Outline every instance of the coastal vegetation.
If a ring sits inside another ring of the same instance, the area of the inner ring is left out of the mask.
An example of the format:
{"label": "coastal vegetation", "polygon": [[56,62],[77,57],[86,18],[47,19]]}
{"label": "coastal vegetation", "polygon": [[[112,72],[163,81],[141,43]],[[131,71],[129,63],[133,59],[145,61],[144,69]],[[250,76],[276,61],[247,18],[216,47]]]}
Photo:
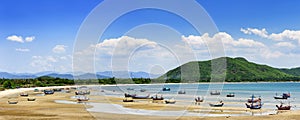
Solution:
{"label": "coastal vegetation", "polygon": [[[275,68],[265,65],[258,64],[248,61],[244,58],[239,57],[237,58],[224,57],[205,61],[197,61],[189,62],[169,71],[163,75],[155,79],[145,78],[116,78],[114,77],[110,78],[88,79],[82,79],[76,80],[64,78],[44,76],[38,77],[33,79],[29,78],[25,79],[8,79],[4,78],[0,79],[0,90],[16,88],[21,87],[33,87],[56,86],[68,85],[81,84],[139,84],[162,83],[177,83],[200,82],[218,82],[216,81],[211,81],[212,77],[217,80],[229,82],[258,82],[263,81],[267,82],[288,81],[300,81],[300,68],[284,69]],[[212,63],[216,64],[224,67],[216,67],[216,72],[212,75]]]}

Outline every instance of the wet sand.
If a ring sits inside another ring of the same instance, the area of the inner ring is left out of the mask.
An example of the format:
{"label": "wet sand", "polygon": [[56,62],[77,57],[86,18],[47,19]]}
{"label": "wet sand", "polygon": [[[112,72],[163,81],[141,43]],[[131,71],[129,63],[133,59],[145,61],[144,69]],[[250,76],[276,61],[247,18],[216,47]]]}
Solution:
{"label": "wet sand", "polygon": [[[18,94],[25,90],[12,90],[10,91],[2,91],[0,94],[0,119],[3,120],[43,119],[56,120],[73,120],[82,119],[91,120],[95,119],[104,120],[129,120],[133,119],[154,120],[158,119],[161,120],[172,120],[176,119],[183,120],[224,120],[222,119],[231,120],[251,120],[255,119],[264,120],[296,120],[300,118],[300,111],[288,111],[273,115],[255,116],[231,116],[213,117],[191,116],[175,117],[177,116],[154,116],[144,115],[122,114],[105,113],[97,112],[89,112],[85,109],[91,107],[91,106],[83,104],[70,104],[56,103],[55,100],[62,100],[78,102],[70,96],[74,96],[74,89],[70,93],[56,92],[52,95],[40,96],[36,94],[41,94],[41,92],[33,92],[33,90],[28,91],[30,97],[35,97],[37,101],[27,101],[27,97],[22,97]],[[126,108],[136,109],[155,110],[161,110],[166,111],[170,110],[174,111],[178,110],[186,110],[191,111],[204,110],[208,109],[211,110],[212,108],[193,106],[170,105],[155,103],[153,103],[149,100],[140,100],[139,102],[129,103],[123,103],[121,98],[102,96],[90,96],[91,100],[88,102],[99,103],[110,103],[117,104],[121,105]],[[237,108],[224,107],[220,108],[214,108],[214,114],[228,114],[222,110],[228,110],[233,111],[238,113],[239,112],[249,110],[245,108]],[[7,104],[8,99],[12,101],[17,100],[19,104]]]}

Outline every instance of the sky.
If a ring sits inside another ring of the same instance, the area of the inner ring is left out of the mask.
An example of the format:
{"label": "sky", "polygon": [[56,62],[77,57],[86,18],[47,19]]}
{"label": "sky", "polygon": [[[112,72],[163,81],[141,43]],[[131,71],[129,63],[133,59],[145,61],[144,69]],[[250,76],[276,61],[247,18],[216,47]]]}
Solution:
{"label": "sky", "polygon": [[[286,1],[274,0],[230,0],[206,0],[188,1],[184,4],[179,1],[159,1],[158,7],[150,8],[153,2],[148,0],[142,1],[128,1],[121,5],[118,1],[82,0],[2,0],[0,6],[0,56],[0,71],[16,73],[32,73],[44,71],[53,71],[62,73],[76,71],[88,72],[111,71],[143,71],[158,74],[165,72],[189,61],[206,60],[221,56],[238,57],[244,57],[249,61],[281,68],[290,68],[299,67],[300,51],[300,19],[299,10],[300,1],[290,0]],[[130,11],[125,9],[136,6],[140,8]],[[117,15],[115,19],[110,19],[115,15]],[[90,23],[91,27],[84,27]],[[140,6],[146,4],[146,7]],[[167,11],[171,9],[175,11]]]}

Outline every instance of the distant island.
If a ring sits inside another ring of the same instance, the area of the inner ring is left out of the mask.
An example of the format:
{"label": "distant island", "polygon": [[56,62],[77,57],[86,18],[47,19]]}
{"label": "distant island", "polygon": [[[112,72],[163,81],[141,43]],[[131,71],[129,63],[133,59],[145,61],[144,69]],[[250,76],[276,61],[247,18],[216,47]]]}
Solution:
{"label": "distant island", "polygon": [[[215,82],[211,80],[212,76],[211,72],[211,68],[212,62],[217,62],[221,60],[226,62],[226,67],[222,74],[224,75],[222,81],[229,82],[259,82],[263,81],[267,82],[288,81],[300,81],[300,68],[294,68],[290,69],[284,68],[276,68],[247,61],[245,58],[239,57],[236,58],[224,57],[214,59],[205,61],[197,61],[189,62],[175,68],[160,76],[156,78],[144,77],[142,76],[147,76],[145,72],[130,73],[130,78],[125,78],[109,77],[99,74],[101,73],[95,74],[86,73],[75,77],[70,74],[57,74],[53,73],[42,75],[38,77],[31,75],[25,75],[26,77],[22,78],[19,76],[14,76],[8,73],[2,72],[0,74],[11,75],[13,78],[6,78],[2,77],[0,80],[0,90],[9,88],[28,87],[58,86],[64,85],[85,84],[139,84],[162,83],[178,83],[193,82]],[[104,72],[107,76],[111,75],[111,72]],[[97,79],[93,79],[89,76],[97,76]],[[183,77],[181,72],[183,69],[184,75]],[[135,75],[135,77],[131,76]]]}

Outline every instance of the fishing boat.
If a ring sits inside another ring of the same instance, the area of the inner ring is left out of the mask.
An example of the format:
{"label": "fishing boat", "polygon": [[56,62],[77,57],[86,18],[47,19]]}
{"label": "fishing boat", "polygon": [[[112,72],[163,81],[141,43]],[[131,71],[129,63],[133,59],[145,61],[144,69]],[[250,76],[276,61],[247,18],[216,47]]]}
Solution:
{"label": "fishing boat", "polygon": [[35,98],[27,98],[28,101],[35,101],[37,99]]}
{"label": "fishing boat", "polygon": [[151,97],[153,101],[154,100],[164,100],[163,96],[162,95],[159,97],[158,97],[157,93],[153,98],[153,96]]}
{"label": "fishing boat", "polygon": [[137,95],[135,94],[134,94],[124,93],[124,96],[127,97],[132,97]]}
{"label": "fishing boat", "polygon": [[130,97],[125,97],[123,100],[123,102],[134,102],[134,100]]}
{"label": "fishing boat", "polygon": [[34,92],[39,92],[39,89],[34,89]]}
{"label": "fishing boat", "polygon": [[168,87],[165,87],[161,90],[164,91],[169,91],[172,90]]}
{"label": "fishing boat", "polygon": [[245,103],[246,107],[252,109],[261,109],[262,105],[261,98],[259,98],[261,97],[257,98],[253,95],[252,95],[250,100],[250,97],[247,101],[247,103]]}
{"label": "fishing boat", "polygon": [[62,88],[54,88],[53,91],[56,92],[61,92],[62,90]]}
{"label": "fishing boat", "polygon": [[87,101],[89,100],[89,98],[85,96],[83,97],[81,97],[77,98],[78,102]]}
{"label": "fishing boat", "polygon": [[149,96],[149,94],[145,96],[139,96],[137,95],[131,97],[134,99],[149,99],[150,94]]}
{"label": "fishing boat", "polygon": [[28,96],[28,93],[23,93],[25,92],[19,94],[21,95],[19,96],[26,97]]}
{"label": "fishing boat", "polygon": [[274,99],[286,99],[290,98],[291,94],[290,96],[290,93],[284,93],[281,95],[277,95],[277,92],[276,95],[275,94]]}
{"label": "fishing boat", "polygon": [[259,97],[257,97],[253,95],[251,97],[250,95],[250,99],[249,97],[247,101],[249,103],[254,103],[262,101],[261,100],[261,98]]}
{"label": "fishing boat", "polygon": [[282,105],[276,105],[277,109],[280,110],[290,110],[291,108],[291,106],[290,105],[286,105],[280,104]]}
{"label": "fishing boat", "polygon": [[225,104],[221,101],[218,103],[214,103],[216,104],[210,103],[208,104],[212,107],[221,107]]}
{"label": "fishing boat", "polygon": [[145,89],[141,89],[140,92],[145,92],[147,90]]}
{"label": "fishing boat", "polygon": [[183,90],[181,90],[177,92],[179,93],[177,94],[185,94],[187,93]]}
{"label": "fishing boat", "polygon": [[220,92],[218,91],[211,91],[210,94],[213,95],[220,95]]}
{"label": "fishing boat", "polygon": [[132,87],[128,88],[126,89],[128,90],[134,90],[134,88],[130,88]]}
{"label": "fishing boat", "polygon": [[77,91],[76,90],[75,95],[89,95],[90,93],[90,91]]}
{"label": "fishing boat", "polygon": [[165,103],[168,104],[175,104],[176,102],[174,99],[174,98],[166,100],[165,99]]}
{"label": "fishing boat", "polygon": [[204,101],[204,98],[200,97],[196,97],[198,98],[195,98],[195,105],[200,105],[200,103]]}
{"label": "fishing boat", "polygon": [[9,104],[17,104],[19,102],[17,101],[8,101]]}
{"label": "fishing boat", "polygon": [[235,97],[235,94],[234,93],[230,93],[225,96],[227,97]]}
{"label": "fishing boat", "polygon": [[44,90],[44,94],[47,95],[54,94],[54,91],[52,90]]}

